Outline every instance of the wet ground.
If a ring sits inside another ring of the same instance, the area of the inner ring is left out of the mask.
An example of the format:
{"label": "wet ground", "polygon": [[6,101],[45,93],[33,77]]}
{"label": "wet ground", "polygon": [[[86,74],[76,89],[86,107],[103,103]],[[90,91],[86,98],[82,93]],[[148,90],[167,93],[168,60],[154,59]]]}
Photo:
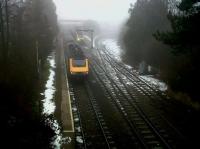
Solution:
{"label": "wet ground", "polygon": [[[139,76],[135,77],[135,83],[130,81],[127,76],[124,76],[125,68],[118,77],[115,71],[121,71],[122,65],[132,73],[137,75],[137,72],[131,67],[126,65],[121,62],[120,55],[120,48],[117,44],[116,40],[112,39],[104,40],[96,46],[100,49],[105,49],[112,53],[113,58],[118,62],[115,62],[116,67],[120,62],[121,68],[112,69],[112,62],[105,64],[103,62],[99,62],[97,66],[95,66],[95,61],[91,62],[90,73],[88,77],[84,81],[79,79],[69,79],[69,91],[71,99],[71,104],[74,120],[75,132],[70,133],[68,132],[63,134],[68,140],[63,147],[68,148],[97,148],[101,146],[108,146],[105,148],[145,148],[146,144],[150,148],[156,147],[159,148],[165,148],[165,146],[171,145],[171,148],[176,148],[181,146],[181,148],[188,148],[184,144],[190,144],[191,149],[192,148],[197,145],[198,139],[195,135],[197,135],[199,131],[198,117],[199,113],[186,106],[179,104],[175,102],[165,94],[160,95],[160,91],[165,91],[167,87],[164,83],[149,76]],[[63,114],[62,106],[63,106],[62,100],[63,96],[62,92],[68,92],[67,90],[63,90],[63,82],[65,83],[62,75],[57,77],[57,88],[62,91],[57,91],[56,114],[61,122],[61,124],[66,123],[65,120],[70,118]],[[160,140],[155,138],[146,127],[137,115],[134,115],[139,107],[140,111],[144,112],[143,117],[149,117],[144,119],[156,128],[158,133],[163,136]],[[95,48],[90,51],[87,50],[87,54],[91,61],[96,56],[97,60],[106,53],[102,51],[97,52]],[[58,62],[61,58],[58,54],[57,63],[61,63],[57,72],[61,74],[64,74],[62,61]],[[184,134],[186,142],[179,142],[183,138],[174,137],[177,135],[183,136]],[[107,71],[111,79],[106,82],[106,78],[105,72]],[[135,128],[136,130],[133,129],[132,120],[137,120]],[[130,108],[134,107],[133,103],[137,104],[136,111]],[[125,98],[134,100],[126,103]],[[142,145],[141,141],[144,140],[148,141]],[[106,71],[99,69],[103,66]],[[98,69],[96,73],[91,69]],[[131,93],[135,98],[129,97]],[[119,81],[125,81],[121,85]],[[94,51],[95,55],[90,55]],[[113,100],[114,94],[116,101]],[[145,136],[137,136],[142,134]],[[162,140],[166,138],[166,142]],[[173,133],[172,129],[176,130]],[[138,132],[139,129],[142,132]],[[179,133],[180,130],[181,135]]]}
{"label": "wet ground", "polygon": [[[144,102],[146,100],[147,107],[152,108],[152,110],[148,110],[143,107],[145,104],[143,103],[139,105],[148,113],[153,110],[157,111],[165,122],[166,127],[165,125],[162,129],[168,130],[167,125],[171,125],[176,133],[181,136],[173,138],[171,138],[173,143],[175,141],[174,145],[171,144],[173,149],[178,147],[184,148],[193,147],[197,145],[198,140],[196,136],[199,131],[198,124],[199,124],[197,120],[199,113],[187,106],[180,103],[178,103],[169,97],[163,92],[167,89],[167,85],[161,81],[156,79],[151,76],[139,76],[137,77],[146,83],[155,90],[155,93],[144,93],[148,95],[143,95],[143,86],[139,87],[135,91],[138,95],[137,102]],[[119,112],[113,104],[113,103],[108,101],[110,100],[105,95],[105,91],[103,94],[102,87],[97,83],[96,76],[91,74],[88,78],[93,93],[102,112],[102,114],[106,122],[107,126],[111,132],[115,141],[117,148],[124,148],[128,144],[132,147],[138,147],[137,144],[134,144],[134,136],[128,128],[127,124],[123,118],[121,117]],[[110,50],[114,59],[117,61],[122,62],[119,58],[120,51],[112,51],[115,50],[119,50],[120,48],[116,46],[116,41],[110,39],[108,40],[103,40],[101,48],[105,48],[106,50]],[[116,74],[112,72],[111,68],[107,65],[101,65],[106,68],[108,73],[110,73],[113,78],[113,80],[117,79]],[[162,91],[166,101],[160,101],[159,97],[156,92],[160,92],[162,95]],[[135,85],[126,80],[127,82],[126,84],[131,88]],[[98,56],[99,58],[101,53],[103,56],[103,51],[100,51]],[[158,118],[157,124],[162,123]],[[130,70],[134,68],[128,67]],[[170,135],[170,130],[167,135]],[[100,71],[99,76],[101,77]],[[109,48],[113,48],[112,50]],[[134,71],[131,73],[135,73]],[[155,98],[152,100],[151,98]],[[156,104],[153,102],[157,102]],[[150,97],[144,97],[148,96]],[[190,127],[193,126],[193,128]]]}

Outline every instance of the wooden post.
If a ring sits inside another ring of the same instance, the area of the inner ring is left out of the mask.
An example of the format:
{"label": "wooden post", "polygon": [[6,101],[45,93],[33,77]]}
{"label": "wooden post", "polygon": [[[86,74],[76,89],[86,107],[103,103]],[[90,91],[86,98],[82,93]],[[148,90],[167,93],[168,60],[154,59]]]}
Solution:
{"label": "wooden post", "polygon": [[5,39],[4,26],[3,13],[2,11],[4,10],[2,10],[3,6],[2,2],[0,2],[0,24],[1,38],[2,46],[3,52],[2,50],[3,56],[4,59],[5,57]]}
{"label": "wooden post", "polygon": [[36,41],[36,61],[37,71],[39,75],[39,60],[38,47],[38,41]]}
{"label": "wooden post", "polygon": [[5,5],[6,19],[6,35],[7,33],[6,38],[6,57],[8,56],[7,53],[8,55],[9,43],[9,17],[8,6],[8,2],[7,1],[9,0],[5,0]]}

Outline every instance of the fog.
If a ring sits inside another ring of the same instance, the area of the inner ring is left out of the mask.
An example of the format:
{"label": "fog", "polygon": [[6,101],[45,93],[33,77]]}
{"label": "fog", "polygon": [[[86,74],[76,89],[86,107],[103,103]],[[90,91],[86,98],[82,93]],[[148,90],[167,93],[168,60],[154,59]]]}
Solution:
{"label": "fog", "polygon": [[57,14],[59,19],[73,19],[84,20],[88,19],[95,20],[102,23],[115,24],[119,24],[128,18],[129,14],[128,15],[128,10],[130,6],[130,3],[133,3],[137,0],[53,0],[56,5],[57,9]]}

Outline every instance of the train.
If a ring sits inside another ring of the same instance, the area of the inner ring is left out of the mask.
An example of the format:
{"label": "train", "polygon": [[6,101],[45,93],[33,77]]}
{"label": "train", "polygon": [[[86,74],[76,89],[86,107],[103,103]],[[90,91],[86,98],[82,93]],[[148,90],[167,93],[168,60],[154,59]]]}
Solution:
{"label": "train", "polygon": [[89,73],[89,62],[88,58],[84,55],[84,53],[82,49],[78,44],[74,43],[70,43],[69,42],[68,47],[66,51],[66,54],[64,55],[68,55],[64,57],[66,57],[66,62],[68,67],[67,68],[68,72],[71,77],[74,76],[79,76],[77,77],[83,76],[87,76]]}

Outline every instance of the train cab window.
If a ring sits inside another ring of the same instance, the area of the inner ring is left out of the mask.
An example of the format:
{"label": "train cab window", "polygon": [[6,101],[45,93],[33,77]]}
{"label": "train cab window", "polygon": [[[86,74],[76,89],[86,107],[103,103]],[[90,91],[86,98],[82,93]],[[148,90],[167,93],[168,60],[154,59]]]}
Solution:
{"label": "train cab window", "polygon": [[81,67],[86,66],[86,61],[84,60],[73,60],[72,64],[73,64],[74,67]]}

